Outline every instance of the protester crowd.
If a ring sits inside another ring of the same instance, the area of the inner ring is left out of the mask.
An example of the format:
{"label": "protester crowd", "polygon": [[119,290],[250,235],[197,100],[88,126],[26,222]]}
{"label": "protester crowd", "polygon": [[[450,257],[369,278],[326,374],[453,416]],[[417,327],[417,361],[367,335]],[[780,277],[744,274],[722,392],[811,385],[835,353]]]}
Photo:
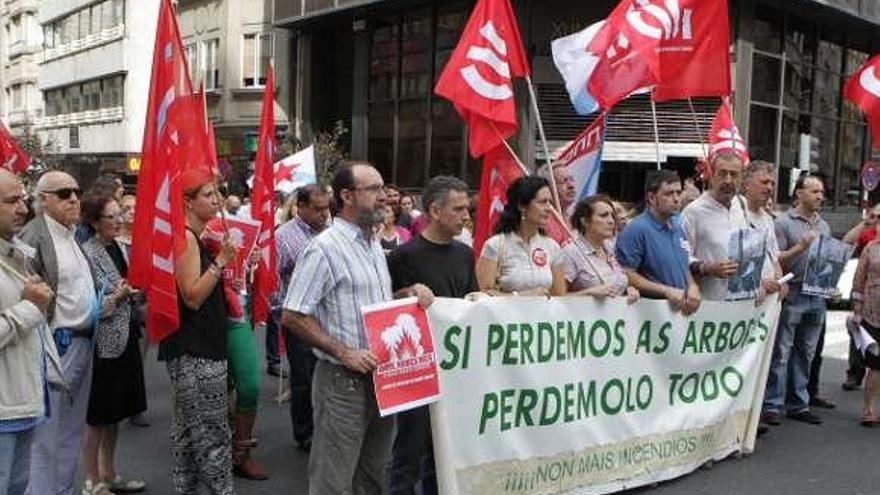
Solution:
{"label": "protester crowd", "polygon": [[[820,424],[815,408],[835,407],[817,391],[827,300],[802,291],[809,247],[831,229],[821,214],[825,186],[819,177],[804,174],[796,183],[790,209],[778,214],[771,206],[778,174],[773,164],[723,152],[713,156],[705,191],[685,201],[684,185],[674,170],[651,171],[646,179],[643,211],[632,218],[626,206],[600,194],[578,200],[564,166],[517,179],[510,185],[496,230],[475,255],[471,245],[472,196],[465,182],[451,176],[433,177],[418,199],[385,182],[377,169],[367,162],[346,162],[335,174],[332,183],[303,185],[288,202],[281,202],[275,236],[279,282],[267,324],[267,372],[289,377],[292,433],[295,444],[308,455],[311,494],[370,493],[437,493],[428,407],[380,418],[371,380],[378,358],[369,350],[360,307],[414,295],[426,307],[437,297],[565,297],[624,298],[630,305],[641,298],[664,299],[685,316],[698,310],[702,301],[725,301],[729,279],[741,270],[727,251],[732,231],[756,228],[766,240],[766,257],[755,298],[757,305],[774,293],[784,298],[763,405],[761,432],[785,419]],[[15,174],[0,169],[0,371],[0,494],[85,494],[133,493],[145,490],[147,483],[119,472],[113,458],[122,420],[148,426],[144,371],[144,296],[126,283],[135,197],[125,196],[119,180],[103,177],[84,193],[73,177],[61,171],[44,172],[28,194]],[[247,280],[230,280],[222,275],[239,249],[230,237],[210,240],[208,224],[245,213],[238,198],[222,198],[214,177],[185,172],[181,179],[187,230],[174,272],[178,290],[180,328],[158,343],[158,359],[166,364],[172,394],[171,479],[178,493],[196,493],[200,485],[217,494],[234,494],[233,475],[258,481],[267,477],[254,456],[260,365],[248,310]],[[854,321],[880,340],[880,242],[877,238],[879,206],[843,238],[857,247],[858,267],[853,285]],[[853,350],[845,389],[864,385],[863,426],[876,424],[875,396],[880,388],[880,359]],[[557,201],[571,229],[571,242],[561,247],[546,231]],[[283,371],[279,344],[289,362]],[[75,486],[80,468],[84,485]]]}

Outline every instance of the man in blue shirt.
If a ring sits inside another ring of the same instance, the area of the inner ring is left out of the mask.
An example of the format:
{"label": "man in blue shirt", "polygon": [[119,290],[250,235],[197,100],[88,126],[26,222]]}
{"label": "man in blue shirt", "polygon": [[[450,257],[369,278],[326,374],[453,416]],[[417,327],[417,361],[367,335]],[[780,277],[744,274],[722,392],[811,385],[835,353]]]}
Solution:
{"label": "man in blue shirt", "polygon": [[659,170],[649,173],[646,179],[645,199],[647,207],[645,211],[633,220],[619,236],[616,243],[616,255],[618,260],[627,271],[630,283],[646,296],[669,300],[673,307],[685,315],[690,315],[698,309],[701,301],[699,288],[688,268],[690,250],[677,217],[681,205],[682,183],[675,171]]}

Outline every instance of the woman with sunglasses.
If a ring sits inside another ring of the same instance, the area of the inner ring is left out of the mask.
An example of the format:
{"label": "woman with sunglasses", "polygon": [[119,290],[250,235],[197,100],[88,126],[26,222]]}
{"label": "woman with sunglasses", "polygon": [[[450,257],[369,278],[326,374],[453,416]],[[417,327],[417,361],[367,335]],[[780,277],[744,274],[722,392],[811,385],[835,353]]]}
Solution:
{"label": "woman with sunglasses", "polygon": [[125,480],[115,472],[114,458],[119,422],[146,410],[146,399],[142,360],[138,344],[137,327],[133,328],[132,312],[134,292],[125,279],[128,268],[123,249],[116,239],[120,231],[122,223],[120,208],[111,191],[93,188],[82,198],[82,224],[86,237],[82,250],[93,266],[97,285],[103,287],[102,310],[97,323],[94,337],[95,343],[92,377],[83,450],[85,477],[84,495],[109,495],[113,493],[135,493],[145,490],[146,484],[140,480]]}
{"label": "woman with sunglasses", "polygon": [[187,167],[181,177],[186,219],[186,247],[176,261],[175,274],[178,290],[179,328],[159,344],[159,359],[165,362],[170,377],[173,402],[171,427],[172,483],[178,493],[197,493],[199,485],[205,485],[211,493],[225,495],[235,493],[232,478],[232,453],[227,412],[227,316],[221,280],[223,266],[235,259],[236,247],[228,235],[218,253],[213,260],[199,239],[207,222],[216,216],[221,207],[213,176],[199,167]]}

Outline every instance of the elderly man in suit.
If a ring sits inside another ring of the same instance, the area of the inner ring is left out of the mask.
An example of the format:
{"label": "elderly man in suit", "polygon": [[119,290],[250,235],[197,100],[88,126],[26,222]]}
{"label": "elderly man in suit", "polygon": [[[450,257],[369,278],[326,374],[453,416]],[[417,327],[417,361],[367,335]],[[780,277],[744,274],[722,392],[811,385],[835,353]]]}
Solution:
{"label": "elderly man in suit", "polygon": [[22,229],[21,239],[35,249],[35,269],[56,295],[47,307],[47,320],[58,352],[67,389],[50,388],[50,419],[36,429],[32,448],[29,485],[27,491],[28,495],[68,495],[73,493],[88,404],[92,364],[92,332],[98,311],[96,292],[90,265],[74,235],[75,228],[79,219],[81,191],[74,177],[59,171],[50,171],[41,176],[36,185],[37,216]]}

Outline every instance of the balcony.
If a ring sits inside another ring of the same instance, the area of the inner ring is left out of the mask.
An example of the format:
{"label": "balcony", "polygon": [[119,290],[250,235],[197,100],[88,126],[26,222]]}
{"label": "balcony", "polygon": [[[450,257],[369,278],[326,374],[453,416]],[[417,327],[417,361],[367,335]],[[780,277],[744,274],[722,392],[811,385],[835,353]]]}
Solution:
{"label": "balcony", "polygon": [[39,129],[45,129],[70,126],[75,125],[79,126],[100,124],[119,121],[123,120],[124,114],[123,106],[121,106],[98,110],[78,112],[51,116],[40,117],[35,119],[35,127]]}
{"label": "balcony", "polygon": [[21,55],[38,53],[40,50],[40,45],[36,43],[31,43],[27,40],[18,40],[7,44],[7,54],[10,59]]}
{"label": "balcony", "polygon": [[23,12],[36,12],[38,9],[38,0],[3,0],[3,4],[0,8],[0,12],[4,10],[8,16],[13,16]]}
{"label": "balcony", "polygon": [[79,39],[47,49],[43,50],[43,63],[77,53],[118,40],[123,38],[125,31],[125,25],[121,24],[112,28],[105,29],[98,33],[92,34],[84,38]]}

